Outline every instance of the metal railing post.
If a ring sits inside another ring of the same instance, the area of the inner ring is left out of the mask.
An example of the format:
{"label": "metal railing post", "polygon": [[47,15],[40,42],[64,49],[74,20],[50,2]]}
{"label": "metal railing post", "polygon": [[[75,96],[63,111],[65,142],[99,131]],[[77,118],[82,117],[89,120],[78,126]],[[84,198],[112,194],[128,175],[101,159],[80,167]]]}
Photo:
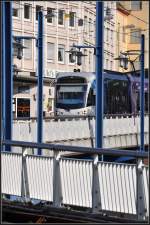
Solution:
{"label": "metal railing post", "polygon": [[21,180],[22,178],[21,185],[21,196],[23,200],[23,201],[27,202],[30,201],[29,185],[28,182],[27,166],[26,163],[26,156],[27,152],[25,151],[27,151],[25,147],[22,147],[22,169]]}
{"label": "metal railing post", "polygon": [[[43,13],[44,12],[40,11],[38,13],[38,92],[37,90],[38,94],[37,111],[37,141],[38,143],[42,143],[43,133]],[[41,155],[42,153],[41,149],[38,148],[38,155]]]}
{"label": "metal railing post", "polygon": [[56,207],[60,207],[62,202],[62,193],[61,184],[60,169],[60,151],[54,151],[54,155],[53,168],[53,206]]}
{"label": "metal railing post", "polygon": [[100,212],[101,210],[101,205],[100,190],[99,178],[98,171],[98,155],[94,155],[93,164],[93,170],[92,185],[92,212],[95,213]]}
{"label": "metal railing post", "polygon": [[144,220],[145,218],[145,214],[147,210],[146,208],[144,196],[144,191],[143,176],[143,169],[142,169],[144,165],[142,161],[142,159],[137,159],[137,169],[136,167],[137,171],[136,173],[137,175],[137,189],[136,187],[137,191],[137,219],[140,220]]}

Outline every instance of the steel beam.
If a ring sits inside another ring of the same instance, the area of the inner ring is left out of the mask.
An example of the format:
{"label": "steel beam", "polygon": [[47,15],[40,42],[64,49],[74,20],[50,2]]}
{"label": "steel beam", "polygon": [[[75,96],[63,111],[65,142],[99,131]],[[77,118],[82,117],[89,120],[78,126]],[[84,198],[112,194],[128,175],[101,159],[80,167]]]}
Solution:
{"label": "steel beam", "polygon": [[[37,90],[38,94],[37,111],[37,141],[38,143],[42,143],[43,129],[43,13],[44,12],[40,11],[38,13],[38,92]],[[41,155],[42,153],[41,149],[38,148],[38,155]]]}

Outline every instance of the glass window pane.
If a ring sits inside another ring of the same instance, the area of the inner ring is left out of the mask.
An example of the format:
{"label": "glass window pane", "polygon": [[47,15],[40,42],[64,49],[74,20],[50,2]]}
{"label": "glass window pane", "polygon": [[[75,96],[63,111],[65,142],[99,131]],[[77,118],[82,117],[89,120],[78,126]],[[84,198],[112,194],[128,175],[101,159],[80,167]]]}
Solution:
{"label": "glass window pane", "polygon": [[52,18],[53,10],[51,8],[47,8],[47,16],[48,14],[47,21],[48,23],[52,23],[53,21],[53,16]]}
{"label": "glass window pane", "polygon": [[19,14],[18,9],[14,8],[13,9],[13,16],[15,17],[19,17]]}
{"label": "glass window pane", "polygon": [[75,12],[70,12],[69,15],[69,26],[74,27],[75,25]]}
{"label": "glass window pane", "polygon": [[47,59],[49,60],[53,60],[54,58],[54,43],[47,43]]}
{"label": "glass window pane", "polygon": [[64,45],[59,45],[58,48],[58,61],[60,62],[64,62]]}
{"label": "glass window pane", "polygon": [[24,40],[24,45],[26,48],[22,51],[24,51],[23,55],[25,59],[31,59],[32,57],[32,40]]}
{"label": "glass window pane", "polygon": [[138,30],[131,29],[130,40],[131,43],[140,43],[141,32],[140,28],[139,30],[137,29]]}
{"label": "glass window pane", "polygon": [[138,10],[137,11],[142,9],[142,2],[140,1],[131,1],[131,10],[136,10],[134,11]]}
{"label": "glass window pane", "polygon": [[64,23],[64,11],[63,10],[59,10],[58,13],[58,23],[59,25],[63,25]]}
{"label": "glass window pane", "polygon": [[30,5],[24,5],[24,18],[26,19],[30,19],[30,7],[31,9]]}

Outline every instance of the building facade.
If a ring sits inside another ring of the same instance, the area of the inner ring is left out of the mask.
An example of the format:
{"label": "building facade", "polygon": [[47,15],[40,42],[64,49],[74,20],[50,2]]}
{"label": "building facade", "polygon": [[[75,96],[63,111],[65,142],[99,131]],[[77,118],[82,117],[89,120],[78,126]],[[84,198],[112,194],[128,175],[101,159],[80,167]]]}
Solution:
{"label": "building facade", "polygon": [[[141,34],[145,34],[145,68],[148,69],[149,67],[148,63],[149,61],[149,1],[118,1],[116,7],[117,7],[116,22],[116,31],[117,29],[116,38],[116,57],[118,57],[120,53],[120,52],[131,51],[139,50],[139,55],[141,52],[140,53],[141,45]],[[132,61],[135,60],[134,65],[136,70],[140,70],[140,63],[139,59],[141,59],[136,55],[130,55],[130,58]],[[117,62],[116,66],[116,70],[120,71],[124,70],[119,67],[119,62]],[[130,63],[128,69],[129,70],[133,70],[133,69]]]}

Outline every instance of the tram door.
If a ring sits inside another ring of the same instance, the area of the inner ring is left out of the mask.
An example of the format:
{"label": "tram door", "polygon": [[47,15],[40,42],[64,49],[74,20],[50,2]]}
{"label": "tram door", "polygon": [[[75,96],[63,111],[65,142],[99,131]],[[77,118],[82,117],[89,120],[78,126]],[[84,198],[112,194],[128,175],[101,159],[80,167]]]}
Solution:
{"label": "tram door", "polygon": [[17,101],[17,117],[30,117],[30,99],[26,98],[18,98]]}

